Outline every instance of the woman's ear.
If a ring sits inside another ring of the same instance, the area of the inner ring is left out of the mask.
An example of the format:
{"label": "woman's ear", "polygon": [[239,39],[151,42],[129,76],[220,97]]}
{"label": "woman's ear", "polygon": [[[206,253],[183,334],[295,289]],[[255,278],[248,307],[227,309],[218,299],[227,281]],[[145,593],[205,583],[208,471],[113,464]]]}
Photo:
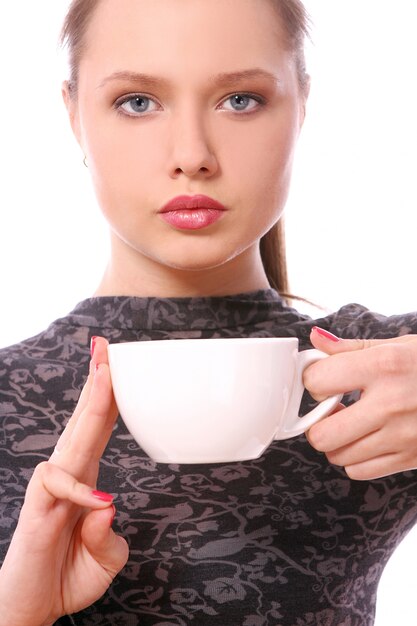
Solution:
{"label": "woman's ear", "polygon": [[68,80],[63,82],[61,90],[62,95],[68,114],[72,130],[75,137],[77,141],[81,148],[82,148],[81,134],[80,129],[79,116],[78,105],[76,100],[71,92],[71,88],[70,84]]}

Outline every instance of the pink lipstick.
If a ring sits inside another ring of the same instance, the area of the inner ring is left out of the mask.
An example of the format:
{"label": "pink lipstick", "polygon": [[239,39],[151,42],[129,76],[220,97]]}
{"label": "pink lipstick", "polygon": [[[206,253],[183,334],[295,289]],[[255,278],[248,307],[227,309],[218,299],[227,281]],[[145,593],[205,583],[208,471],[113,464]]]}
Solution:
{"label": "pink lipstick", "polygon": [[193,196],[177,196],[171,200],[161,208],[159,212],[162,218],[173,227],[183,230],[195,230],[207,227],[219,220],[225,214],[226,209],[222,204],[207,196],[203,195],[197,195]]}

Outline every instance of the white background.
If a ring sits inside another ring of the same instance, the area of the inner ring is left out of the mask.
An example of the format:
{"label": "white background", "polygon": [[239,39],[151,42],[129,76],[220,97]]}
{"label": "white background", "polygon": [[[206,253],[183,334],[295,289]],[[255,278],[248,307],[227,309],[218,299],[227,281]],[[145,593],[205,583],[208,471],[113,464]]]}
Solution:
{"label": "white background", "polygon": [[[288,252],[292,291],[331,310],[353,300],[386,314],[415,310],[415,240],[417,200],[416,169],[417,126],[415,1],[407,0],[307,0],[307,6],[312,16],[314,45],[309,46],[309,66],[313,79],[308,115],[300,143],[286,215]],[[68,312],[80,300],[91,295],[103,270],[107,248],[107,235],[98,210],[80,150],[72,137],[60,93],[60,83],[66,76],[65,62],[56,52],[58,32],[68,5],[67,0],[52,0],[42,3],[27,1],[3,3],[0,22],[0,142],[1,160],[0,212],[0,345],[6,345],[42,330],[53,319]],[[377,626],[415,626],[417,531],[410,533],[385,570],[379,593]]]}

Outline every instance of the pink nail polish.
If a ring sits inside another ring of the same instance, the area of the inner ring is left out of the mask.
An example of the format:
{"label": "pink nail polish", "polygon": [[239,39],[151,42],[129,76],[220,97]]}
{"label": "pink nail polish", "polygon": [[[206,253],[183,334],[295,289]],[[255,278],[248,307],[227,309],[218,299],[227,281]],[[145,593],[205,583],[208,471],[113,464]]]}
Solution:
{"label": "pink nail polish", "polygon": [[95,336],[94,335],[91,339],[90,346],[90,352],[92,358],[94,354],[97,337]]}
{"label": "pink nail polish", "polygon": [[94,497],[101,501],[109,503],[113,501],[113,497],[112,495],[105,492],[99,491],[97,490],[93,490],[92,493],[93,497]]}
{"label": "pink nail polish", "polygon": [[334,342],[339,342],[340,340],[338,337],[328,331],[325,330],[319,327],[315,326],[312,330],[318,333],[318,334],[326,339],[330,340]]}

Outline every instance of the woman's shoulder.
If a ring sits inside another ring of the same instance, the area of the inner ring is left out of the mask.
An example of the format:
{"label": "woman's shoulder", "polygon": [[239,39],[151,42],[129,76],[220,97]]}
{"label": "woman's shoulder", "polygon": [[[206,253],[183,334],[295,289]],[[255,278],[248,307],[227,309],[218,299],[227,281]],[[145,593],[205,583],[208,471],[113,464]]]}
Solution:
{"label": "woman's shoulder", "polygon": [[19,404],[19,412],[23,411],[23,405],[29,407],[46,407],[51,398],[62,402],[64,398],[73,402],[79,391],[82,375],[78,372],[86,370],[89,357],[89,328],[73,327],[69,324],[62,323],[61,319],[52,323],[43,331],[22,341],[0,349],[0,417],[5,411],[9,412],[11,404]]}
{"label": "woman's shoulder", "polygon": [[344,338],[386,338],[400,336],[408,334],[417,334],[417,311],[413,312],[393,315],[386,315],[372,311],[366,307],[357,303],[351,303],[342,307],[338,310],[323,318],[316,320],[318,326],[322,325],[335,334]]}

